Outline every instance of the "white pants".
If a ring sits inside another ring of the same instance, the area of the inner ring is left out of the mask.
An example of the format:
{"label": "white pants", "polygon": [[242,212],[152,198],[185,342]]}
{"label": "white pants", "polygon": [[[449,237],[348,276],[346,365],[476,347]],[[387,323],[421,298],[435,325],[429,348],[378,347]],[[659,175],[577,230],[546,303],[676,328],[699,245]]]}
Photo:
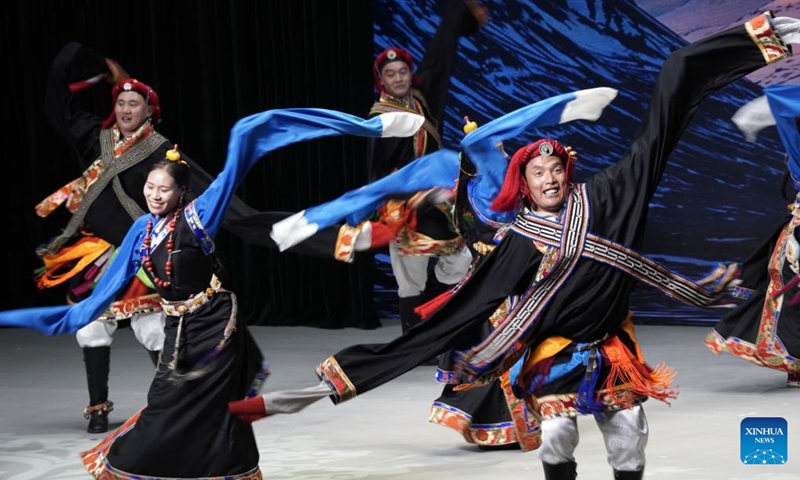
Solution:
{"label": "white pants", "polygon": [[[139,314],[131,318],[131,327],[137,339],[147,350],[158,351],[162,349],[165,337],[164,332],[165,314],[161,311]],[[89,348],[111,346],[113,339],[113,335],[117,328],[117,321],[96,320],[78,330],[75,336],[80,347],[85,347]]]}
{"label": "white pants", "polygon": [[[415,255],[405,255],[401,253],[396,243],[391,242],[389,248],[392,270],[398,285],[398,297],[405,298],[421,295],[425,288],[428,277],[428,268],[429,256]],[[445,285],[457,284],[467,272],[472,261],[472,255],[466,246],[454,254],[437,257],[434,271],[438,281]]]}
{"label": "white pants", "polygon": [[[645,449],[649,434],[648,423],[641,405],[637,405],[632,408],[600,413],[595,418],[603,436],[607,452],[608,462],[615,471],[639,471],[645,467]],[[542,462],[553,464],[575,462],[574,451],[580,441],[576,417],[556,417],[542,420],[542,444],[538,450],[538,455]]]}

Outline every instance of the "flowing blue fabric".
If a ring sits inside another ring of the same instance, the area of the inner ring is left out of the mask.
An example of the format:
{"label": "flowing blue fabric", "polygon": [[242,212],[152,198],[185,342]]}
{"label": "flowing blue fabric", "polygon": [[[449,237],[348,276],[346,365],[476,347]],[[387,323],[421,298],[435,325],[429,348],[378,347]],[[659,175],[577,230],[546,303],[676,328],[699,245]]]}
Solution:
{"label": "flowing blue fabric", "polygon": [[238,121],[232,129],[228,147],[226,164],[222,172],[209,187],[196,201],[196,206],[201,219],[207,230],[212,236],[218,231],[228,204],[236,188],[246,173],[263,156],[273,151],[288,145],[313,139],[343,134],[367,137],[382,137],[383,125],[379,116],[366,120],[360,117],[336,111],[308,108],[294,109],[271,110],[246,117]]}
{"label": "flowing blue fabric", "polygon": [[764,89],[770,109],[775,119],[778,132],[788,155],[788,167],[795,189],[800,190],[800,135],[796,121],[800,114],[800,85],[773,85]]}
{"label": "flowing blue fabric", "polygon": [[307,221],[318,225],[320,230],[326,228],[343,219],[350,225],[356,225],[362,221],[388,199],[387,191],[396,196],[410,194],[436,187],[454,189],[459,170],[459,162],[458,153],[452,150],[442,149],[427,155],[423,156],[401,168],[391,174],[355,190],[350,191],[337,199],[318,206],[306,209],[305,214]]}
{"label": "flowing blue fabric", "polygon": [[[250,116],[238,121],[231,131],[226,162],[223,171],[195,201],[197,212],[207,232],[213,237],[220,227],[225,211],[238,184],[250,169],[265,155],[275,150],[294,143],[329,136],[346,134],[369,137],[380,137],[383,133],[383,122],[378,116],[367,120],[359,117],[336,111],[309,108],[272,110]],[[147,220],[153,218],[151,213],[138,218],[129,230],[108,269],[103,275],[88,298],[71,306],[38,307],[0,312],[0,326],[22,327],[35,330],[47,335],[73,333],[94,320],[108,308],[122,288],[126,286],[141,266],[141,259],[138,250],[144,236]]]}
{"label": "flowing blue fabric", "polygon": [[148,219],[152,216],[148,214],[137,219],[122,242],[108,268],[99,281],[88,298],[71,306],[38,307],[0,312],[0,326],[9,326],[33,329],[47,335],[72,334],[101,315],[114,300],[117,294],[136,273],[141,265],[140,257],[135,254],[142,241]]}
{"label": "flowing blue fabric", "polygon": [[[489,206],[502,187],[508,162],[506,157],[496,145],[503,140],[519,135],[528,129],[546,127],[582,118],[595,119],[617,91],[606,88],[600,88],[558,95],[511,112],[470,132],[460,143],[460,147],[477,167],[477,176],[470,181],[468,187],[468,197],[480,219],[488,224],[497,226],[513,220],[514,212],[497,213],[489,210]],[[324,204],[308,208],[302,213],[307,224],[315,225],[317,231],[344,221],[351,225],[357,225],[388,199],[433,188],[453,188],[458,177],[459,160],[455,152],[445,149],[421,157],[387,176]],[[571,116],[565,117],[564,113],[570,103],[580,97],[585,98],[603,98],[588,109],[578,108]],[[307,229],[304,233],[292,232],[292,240],[282,244],[282,249],[297,244],[314,233]],[[305,222],[294,223],[300,228],[305,228]],[[586,109],[593,113],[583,113]]]}
{"label": "flowing blue fabric", "polygon": [[535,103],[504,115],[468,133],[459,144],[461,148],[475,165],[478,175],[470,181],[468,188],[468,198],[475,212],[484,222],[507,223],[514,219],[516,212],[494,212],[488,208],[502,188],[509,160],[498,146],[501,141],[521,135],[530,128],[540,128],[559,124],[565,107],[576,98],[575,93],[565,93]]}

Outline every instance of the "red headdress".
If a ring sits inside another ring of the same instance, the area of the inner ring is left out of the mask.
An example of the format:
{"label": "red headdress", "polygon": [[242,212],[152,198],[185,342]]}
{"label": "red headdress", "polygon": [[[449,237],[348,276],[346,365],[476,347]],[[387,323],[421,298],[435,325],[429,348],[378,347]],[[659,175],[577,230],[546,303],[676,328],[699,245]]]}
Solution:
{"label": "red headdress", "polygon": [[[414,68],[414,62],[412,54],[404,49],[396,47],[388,47],[379,54],[373,65],[373,73],[375,85],[382,94],[384,90],[381,81],[381,75],[383,67],[387,64],[394,61],[402,61],[406,63],[411,71],[413,72]],[[419,78],[414,74],[412,74],[412,85],[419,85]]]}
{"label": "red headdress", "polygon": [[[159,98],[156,92],[149,86],[142,82],[132,78],[127,78],[115,84],[111,91],[112,97],[112,105],[116,105],[117,99],[120,93],[127,91],[134,91],[138,93],[145,99],[145,103],[153,107],[153,112],[152,119],[155,125],[161,121],[161,111]],[[101,128],[106,129],[114,125],[116,118],[113,107],[112,111],[108,118],[103,122]]]}
{"label": "red headdress", "polygon": [[532,205],[532,196],[524,173],[525,167],[529,161],[539,156],[545,156],[554,155],[559,157],[564,161],[568,182],[572,175],[573,165],[577,155],[573,150],[552,139],[541,139],[537,141],[519,149],[512,157],[507,170],[502,188],[489,209],[499,212],[512,211],[519,207],[521,199],[526,198]]}

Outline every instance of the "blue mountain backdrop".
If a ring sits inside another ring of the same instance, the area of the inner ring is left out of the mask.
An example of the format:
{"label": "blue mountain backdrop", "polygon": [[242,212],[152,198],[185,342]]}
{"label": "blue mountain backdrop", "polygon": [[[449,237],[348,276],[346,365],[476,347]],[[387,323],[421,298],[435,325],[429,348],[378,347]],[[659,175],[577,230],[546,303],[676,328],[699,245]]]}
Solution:
{"label": "blue mountain backdrop", "polygon": [[[644,112],[661,65],[670,52],[694,40],[749,19],[766,9],[779,15],[800,16],[800,10],[789,1],[629,0],[565,0],[539,1],[513,0],[482,3],[490,9],[490,22],[476,34],[462,39],[452,79],[444,129],[445,145],[456,148],[465,115],[481,124],[512,110],[560,93],[602,86],[619,89],[618,97],[597,122],[574,122],[553,129],[530,131],[526,137],[506,142],[508,152],[545,135],[573,146],[579,152],[578,182],[616,161],[625,152]],[[774,129],[765,129],[754,144],[746,141],[730,119],[740,106],[761,95],[765,84],[794,82],[798,73],[785,64],[768,67],[717,92],[704,103],[675,151],[653,200],[644,251],[653,258],[694,279],[703,276],[720,261],[741,261],[780,223],[786,212],[780,189],[783,172],[783,148]],[[428,0],[411,2],[375,2],[375,55],[390,45],[407,48],[419,61],[439,22],[442,2]],[[715,322],[721,312],[688,307],[643,288],[635,293],[632,308],[640,322],[708,324]],[[381,311],[389,317],[394,311],[390,270],[384,262],[384,276],[376,286]]]}

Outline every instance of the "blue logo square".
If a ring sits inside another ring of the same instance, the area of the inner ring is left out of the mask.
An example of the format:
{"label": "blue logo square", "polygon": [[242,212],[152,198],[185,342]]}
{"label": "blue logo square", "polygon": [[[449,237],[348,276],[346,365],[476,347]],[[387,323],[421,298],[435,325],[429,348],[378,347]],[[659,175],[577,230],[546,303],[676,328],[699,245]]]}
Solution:
{"label": "blue logo square", "polygon": [[749,465],[782,465],[788,461],[788,427],[787,422],[784,418],[776,417],[750,417],[742,420],[740,427],[740,456],[743,463]]}

